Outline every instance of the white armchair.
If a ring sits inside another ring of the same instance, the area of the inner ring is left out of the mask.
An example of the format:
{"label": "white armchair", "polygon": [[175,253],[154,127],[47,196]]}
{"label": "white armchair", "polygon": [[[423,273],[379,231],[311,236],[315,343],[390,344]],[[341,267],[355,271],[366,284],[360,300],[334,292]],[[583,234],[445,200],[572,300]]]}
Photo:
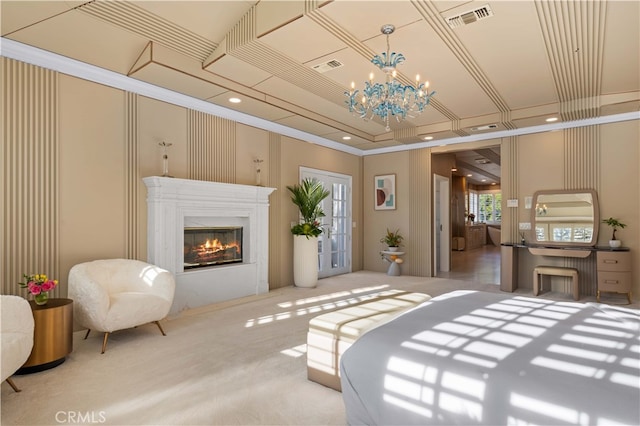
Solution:
{"label": "white armchair", "polygon": [[0,370],[1,382],[6,380],[9,385],[17,392],[21,392],[20,391],[10,377],[22,366],[29,357],[32,350],[34,339],[34,320],[31,308],[26,299],[18,296],[2,295],[0,298],[0,333],[1,359]]}
{"label": "white armchair", "polygon": [[105,353],[108,337],[111,332],[153,322],[157,325],[163,335],[166,335],[159,322],[166,317],[172,304],[175,290],[175,280],[170,272],[156,266],[138,260],[122,259],[106,259],[77,264],[70,269],[68,283],[68,295],[74,302],[74,320],[80,325],[87,328],[86,339],[91,330],[105,332],[101,353]]}

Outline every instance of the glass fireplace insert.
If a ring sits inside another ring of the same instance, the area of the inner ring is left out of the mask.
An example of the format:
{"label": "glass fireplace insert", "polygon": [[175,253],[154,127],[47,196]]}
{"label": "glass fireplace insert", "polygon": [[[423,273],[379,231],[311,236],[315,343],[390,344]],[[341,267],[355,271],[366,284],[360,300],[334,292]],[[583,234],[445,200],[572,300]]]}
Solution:
{"label": "glass fireplace insert", "polygon": [[242,252],[243,232],[243,227],[206,227],[184,228],[184,270],[243,262]]}

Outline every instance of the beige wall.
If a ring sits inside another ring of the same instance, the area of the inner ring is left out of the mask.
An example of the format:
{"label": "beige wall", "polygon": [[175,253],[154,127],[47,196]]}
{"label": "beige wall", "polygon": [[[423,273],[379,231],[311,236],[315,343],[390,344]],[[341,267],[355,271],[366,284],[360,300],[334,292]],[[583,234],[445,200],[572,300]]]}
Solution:
{"label": "beige wall", "polygon": [[[410,191],[409,183],[411,178],[409,171],[409,161],[410,151],[368,156],[364,157],[364,174],[363,179],[364,185],[363,198],[364,226],[365,232],[363,238],[363,243],[365,247],[363,269],[381,272],[388,270],[388,263],[381,259],[380,252],[388,247],[379,241],[386,233],[387,229],[394,231],[398,229],[405,239],[403,250],[407,253],[403,258],[402,270],[408,270],[413,262],[417,262],[415,254],[408,250],[407,243],[411,241],[411,231],[408,226],[409,220],[410,205],[408,202]],[[396,210],[375,210],[374,185],[375,175],[396,174]],[[425,221],[429,219],[425,215]]]}
{"label": "beige wall", "polygon": [[[9,146],[8,152],[23,153],[2,157],[3,169],[11,162],[12,166],[7,186],[2,174],[2,201],[13,208],[2,215],[3,240],[8,229],[18,228],[9,250],[3,249],[2,260],[3,294],[21,294],[16,284],[24,273],[46,273],[61,281],[56,296],[66,296],[66,277],[73,264],[94,259],[122,257],[146,259],[146,188],[140,178],[162,174],[162,148],[158,145],[162,140],[172,144],[168,151],[170,175],[179,178],[214,177],[207,179],[242,184],[256,184],[254,158],[262,159],[262,185],[277,188],[270,198],[270,289],[293,284],[291,221],[297,220],[297,212],[287,194],[286,186],[298,182],[298,169],[303,166],[350,175],[353,179],[353,219],[356,224],[353,241],[353,271],[362,269],[362,158],[193,111],[177,106],[61,74],[45,72],[46,79],[33,77],[33,71],[40,68],[3,58],[3,83],[14,87],[17,96],[3,99],[4,111],[27,111],[2,115],[2,127],[26,129],[24,133],[16,131],[3,133],[3,146]],[[28,202],[29,191],[48,192],[51,185],[55,192],[47,198],[53,198],[59,207],[50,213],[39,209],[35,218],[28,223],[22,219],[37,204]],[[27,151],[25,138],[37,139],[34,145],[46,168],[37,185],[30,183],[32,156]],[[58,97],[46,101],[38,95],[21,98],[20,93],[28,93],[32,86],[42,93],[53,93]],[[40,252],[56,252],[56,257],[44,259],[28,250],[38,241],[42,241]],[[56,134],[59,147],[49,148],[52,143],[41,134]],[[53,125],[42,118],[42,109],[51,116]],[[14,200],[19,198],[27,200],[13,209]],[[48,235],[53,235],[50,242],[43,243]],[[26,103],[27,107],[17,107],[18,102]]]}
{"label": "beige wall", "polygon": [[[110,257],[146,258],[146,190],[140,178],[162,173],[160,140],[174,144],[169,151],[171,175],[178,177],[215,176],[209,179],[245,184],[255,184],[255,158],[262,158],[262,185],[278,188],[270,198],[270,288],[292,285],[292,237],[288,227],[298,216],[285,187],[298,182],[300,166],[350,175],[353,179],[353,270],[386,271],[388,265],[379,257],[384,245],[378,241],[388,229],[400,229],[405,238],[404,274],[431,276],[432,176],[431,156],[453,148],[440,147],[360,157],[214,117],[169,104],[53,72],[38,77],[39,68],[2,58],[4,84],[18,95],[3,98],[3,150],[2,199],[5,204],[2,215],[3,246],[2,261],[3,293],[17,293],[15,284],[23,272],[55,274],[62,284],[59,295],[66,294],[66,277],[72,264],[91,259]],[[594,187],[599,193],[602,217],[616,216],[629,225],[617,235],[632,250],[634,295],[640,294],[640,220],[639,131],[638,120],[589,128],[542,133],[455,146],[456,150],[500,144],[503,152],[503,192],[521,201],[517,211],[503,209],[505,241],[513,240],[518,221],[528,221],[529,212],[524,209],[524,197],[540,189]],[[374,211],[373,176],[392,173],[396,175],[397,210]],[[521,272],[521,287],[531,286],[529,274]],[[599,244],[606,245],[609,236],[606,229],[600,233]],[[36,210],[28,203],[31,198],[43,198]],[[523,256],[525,268],[536,260]],[[31,89],[37,95],[20,97]],[[32,157],[43,163],[34,168]],[[39,175],[34,185],[32,175]]]}

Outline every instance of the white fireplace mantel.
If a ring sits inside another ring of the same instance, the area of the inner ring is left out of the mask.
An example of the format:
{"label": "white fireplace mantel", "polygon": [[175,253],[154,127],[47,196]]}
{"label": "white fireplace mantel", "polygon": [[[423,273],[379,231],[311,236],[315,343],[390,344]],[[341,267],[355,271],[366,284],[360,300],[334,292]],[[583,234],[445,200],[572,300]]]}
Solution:
{"label": "white fireplace mantel", "polygon": [[[170,313],[177,313],[186,309],[246,296],[268,292],[268,224],[269,196],[275,188],[202,181],[153,176],[142,178],[148,190],[147,200],[148,214],[148,237],[147,261],[172,272],[176,279],[176,292]],[[243,262],[184,271],[184,226],[237,226],[239,223],[243,228]]]}

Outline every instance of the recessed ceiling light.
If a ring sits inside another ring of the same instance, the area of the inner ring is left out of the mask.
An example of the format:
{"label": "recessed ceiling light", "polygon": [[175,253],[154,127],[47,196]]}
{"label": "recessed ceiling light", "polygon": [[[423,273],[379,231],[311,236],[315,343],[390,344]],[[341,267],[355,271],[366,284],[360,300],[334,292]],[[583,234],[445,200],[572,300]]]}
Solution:
{"label": "recessed ceiling light", "polygon": [[241,99],[234,97],[230,98],[229,97],[229,102],[234,103],[240,103],[241,101]]}
{"label": "recessed ceiling light", "polygon": [[433,136],[426,136],[422,139],[427,140],[433,140]]}
{"label": "recessed ceiling light", "polygon": [[467,174],[467,177],[471,177],[474,175],[470,174]]}
{"label": "recessed ceiling light", "polygon": [[496,185],[496,182],[492,182],[491,185]]}
{"label": "recessed ceiling light", "polygon": [[549,122],[554,122],[558,120],[558,117],[551,117],[549,118],[548,118],[544,121]]}
{"label": "recessed ceiling light", "polygon": [[480,181],[485,182],[487,181],[487,179],[483,179]]}
{"label": "recessed ceiling light", "polygon": [[451,170],[453,172],[457,171],[458,169],[456,167],[452,167]]}
{"label": "recessed ceiling light", "polygon": [[349,136],[343,136],[342,139],[345,140],[351,140],[351,137]]}

